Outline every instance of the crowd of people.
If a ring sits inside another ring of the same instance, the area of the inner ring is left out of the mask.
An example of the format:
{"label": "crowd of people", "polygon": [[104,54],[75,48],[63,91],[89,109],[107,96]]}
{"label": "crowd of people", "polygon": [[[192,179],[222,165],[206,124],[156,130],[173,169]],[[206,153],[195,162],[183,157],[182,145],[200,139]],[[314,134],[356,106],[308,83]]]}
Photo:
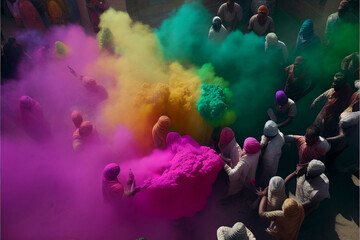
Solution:
{"label": "crowd of people", "polygon": [[[317,105],[324,104],[311,126],[307,128],[304,136],[285,134],[281,130],[292,124],[294,118],[298,118],[297,102],[314,89],[319,73],[311,63],[321,58],[321,40],[314,32],[313,20],[309,19],[303,22],[296,41],[296,57],[293,63],[289,65],[287,45],[276,36],[274,20],[268,15],[274,8],[273,2],[269,0],[269,7],[263,5],[257,6],[257,12],[249,19],[248,24],[244,25],[243,7],[233,0],[229,0],[222,4],[212,22],[207,38],[221,45],[232,31],[242,31],[246,34],[253,33],[264,38],[264,53],[272,52],[274,59],[284,74],[285,86],[274,93],[274,106],[267,110],[269,120],[264,124],[263,133],[259,142],[256,136],[246,138],[242,145],[237,142],[235,134],[230,125],[223,127],[219,133],[214,149],[218,150],[219,158],[225,162],[223,170],[227,175],[228,181],[225,198],[229,198],[250,192],[260,197],[260,201],[256,205],[258,216],[270,222],[266,232],[276,239],[286,240],[297,239],[302,223],[307,216],[317,209],[324,200],[330,198],[329,187],[330,183],[325,171],[347,147],[354,146],[358,149],[359,129],[359,56],[357,52],[351,54],[345,53],[338,65],[339,71],[332,72],[333,80],[331,87],[315,99],[309,108],[314,109]],[[115,163],[110,163],[103,170],[102,188],[104,201],[113,204],[118,204],[124,198],[130,198],[142,190],[135,183],[135,178],[131,169],[125,188],[119,180],[120,166]],[[29,136],[41,141],[50,137],[51,133],[42,111],[40,103],[28,96],[23,96],[18,100],[22,123]],[[100,141],[95,126],[89,121],[84,121],[82,114],[76,110],[70,115],[75,127],[73,135],[73,151],[86,151],[86,145]],[[329,49],[332,44],[340,44],[336,40],[336,35],[342,30],[341,25],[349,21],[353,21],[353,15],[350,10],[352,0],[342,0],[339,5],[338,12],[330,15],[327,20],[324,46]],[[16,69],[21,59],[26,53],[14,38],[9,38],[3,49],[2,77],[7,79],[16,78]],[[167,116],[160,116],[152,129],[154,147],[162,150],[175,147],[170,142],[181,141],[181,135],[169,131],[172,120]],[[297,146],[298,152],[298,163],[290,174],[284,178],[278,176],[283,145],[293,143]],[[255,235],[241,222],[236,222],[232,227],[220,226],[217,231],[217,239],[257,239]],[[90,77],[78,75],[70,66],[70,71],[90,94],[96,97],[96,101],[105,101],[108,97],[106,89]],[[296,177],[296,187],[295,196],[288,196],[286,184]],[[200,146],[189,136],[182,136],[194,146]],[[358,159],[353,174],[359,177],[358,166],[359,156],[353,156]],[[61,22],[60,18],[56,18],[52,14],[50,20]],[[11,1],[7,1],[10,7],[14,5]],[[47,10],[53,9],[50,2]]]}

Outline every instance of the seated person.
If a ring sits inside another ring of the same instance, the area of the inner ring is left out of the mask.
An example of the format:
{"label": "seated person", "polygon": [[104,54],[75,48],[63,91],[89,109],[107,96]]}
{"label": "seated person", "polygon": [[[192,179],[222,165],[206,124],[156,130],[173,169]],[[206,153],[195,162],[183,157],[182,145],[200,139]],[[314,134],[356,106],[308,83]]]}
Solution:
{"label": "seated person", "polygon": [[[276,114],[270,107],[267,112],[271,120],[278,124],[279,129],[286,126],[291,123],[292,119],[296,116],[297,112],[297,110],[295,102],[291,99],[287,97],[284,91],[280,90],[276,92],[275,97],[275,102]],[[278,119],[279,118],[281,118],[286,119],[282,122],[278,123]]]}
{"label": "seated person", "polygon": [[259,36],[264,36],[271,32],[275,32],[274,23],[273,19],[269,16],[268,15],[268,8],[264,5],[263,5],[258,8],[258,14],[255,15],[251,17],[249,23],[248,28],[248,32],[252,31]]}

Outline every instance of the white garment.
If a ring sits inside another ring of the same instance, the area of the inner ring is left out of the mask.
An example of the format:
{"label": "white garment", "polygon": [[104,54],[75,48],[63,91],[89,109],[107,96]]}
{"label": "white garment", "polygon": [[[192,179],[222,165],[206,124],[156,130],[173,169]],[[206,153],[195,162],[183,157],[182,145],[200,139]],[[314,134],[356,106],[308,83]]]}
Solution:
{"label": "white garment", "polygon": [[228,175],[229,179],[229,185],[228,196],[233,195],[241,191],[246,183],[247,177],[249,173],[250,167],[247,163],[242,160],[240,160],[237,165],[233,168],[229,167],[226,163],[224,169]]}
{"label": "white garment", "polygon": [[222,156],[226,157],[231,159],[231,166],[234,167],[238,164],[239,161],[241,156],[244,154],[241,148],[237,142],[236,141],[235,136],[224,148],[220,149],[221,151]]}
{"label": "white garment", "polygon": [[208,38],[209,39],[219,44],[227,37],[228,33],[228,32],[224,26],[222,24],[221,27],[218,32],[214,30],[213,27],[210,28]]}
{"label": "white garment", "polygon": [[[283,63],[286,63],[287,61],[288,55],[288,51],[286,46],[284,42],[278,40],[278,43],[276,44],[276,48],[282,52],[283,59]],[[268,43],[269,42],[265,41],[265,52],[267,52],[267,50],[269,46],[268,47]]]}
{"label": "white garment", "polygon": [[[279,135],[278,133],[273,139],[267,141],[267,146],[263,155],[262,159],[262,163],[263,169],[262,168],[261,178],[263,179],[263,183],[267,185],[271,178],[272,177],[276,175],[280,158],[282,153],[282,147],[285,143],[285,141],[283,133],[279,131]],[[261,145],[263,145],[266,137],[263,134],[262,138]]]}
{"label": "white garment", "polygon": [[330,198],[329,187],[329,180],[325,174],[321,174],[320,176],[310,179],[305,179],[305,174],[297,178],[296,197],[302,205],[303,204],[308,200],[314,203],[318,204],[322,201],[327,198]]}
{"label": "white garment", "polygon": [[240,159],[240,161],[244,161],[249,167],[249,172],[247,175],[245,182],[246,187],[250,188],[250,189],[252,188],[251,179],[255,179],[256,173],[257,168],[259,159],[261,152],[261,151],[256,152],[258,153],[253,154],[249,154],[243,155]]}

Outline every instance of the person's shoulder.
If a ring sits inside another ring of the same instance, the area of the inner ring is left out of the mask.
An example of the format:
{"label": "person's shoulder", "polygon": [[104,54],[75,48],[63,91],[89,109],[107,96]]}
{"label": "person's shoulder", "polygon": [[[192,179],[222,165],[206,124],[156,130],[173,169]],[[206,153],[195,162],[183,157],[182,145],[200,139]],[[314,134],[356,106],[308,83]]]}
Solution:
{"label": "person's shoulder", "polygon": [[227,8],[227,3],[224,3],[220,5],[219,10],[221,10]]}
{"label": "person's shoulder", "polygon": [[257,19],[258,14],[256,14],[252,16],[249,21],[251,22],[255,21],[256,17]]}
{"label": "person's shoulder", "polygon": [[242,10],[242,9],[241,5],[235,2],[234,5],[234,9],[238,11],[241,10]]}
{"label": "person's shoulder", "polygon": [[323,173],[318,177],[326,184],[329,184],[329,180],[327,176]]}
{"label": "person's shoulder", "polygon": [[268,16],[267,19],[267,20],[269,23],[273,23],[274,21],[272,17]]}
{"label": "person's shoulder", "polygon": [[336,12],[331,14],[330,14],[327,19],[327,21],[335,21],[338,17],[338,13]]}
{"label": "person's shoulder", "polygon": [[292,106],[296,106],[296,104],[292,99],[288,98],[288,102],[290,107]]}

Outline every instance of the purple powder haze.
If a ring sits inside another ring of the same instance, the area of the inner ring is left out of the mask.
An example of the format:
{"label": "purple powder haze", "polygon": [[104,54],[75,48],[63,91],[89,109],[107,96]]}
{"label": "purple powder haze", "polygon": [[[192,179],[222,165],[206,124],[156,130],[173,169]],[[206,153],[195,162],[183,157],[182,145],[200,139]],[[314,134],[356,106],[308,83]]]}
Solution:
{"label": "purple powder haze", "polygon": [[[135,239],[143,236],[149,239],[185,239],[186,233],[168,219],[177,219],[184,216],[191,216],[205,207],[218,173],[223,166],[222,162],[212,149],[205,147],[191,147],[186,144],[175,153],[170,150],[155,150],[149,155],[144,157],[139,154],[138,146],[131,131],[123,126],[108,126],[102,115],[103,103],[92,97],[91,93],[85,89],[80,80],[70,73],[68,66],[74,69],[77,73],[95,78],[98,83],[109,89],[113,84],[108,76],[92,69],[88,69],[100,56],[96,38],[86,35],[79,26],[71,26],[66,28],[61,27],[53,29],[45,36],[38,36],[34,33],[21,35],[23,41],[29,41],[28,53],[32,59],[25,59],[20,66],[20,81],[9,81],[1,87],[1,204],[1,217],[2,239],[24,240],[73,239]],[[133,170],[137,186],[147,186],[133,198],[122,200],[116,207],[104,204],[101,191],[102,170],[110,162],[119,163],[121,170],[118,179],[125,185],[129,169]],[[24,125],[19,107],[20,96],[29,96],[40,104],[43,116],[41,119],[49,125],[50,136],[41,142],[36,139],[37,131],[30,135],[27,129],[35,129]],[[70,116],[73,110],[78,110],[86,121],[91,121],[99,135],[100,143],[86,146],[84,151],[74,152],[72,146],[72,134],[75,129]],[[60,57],[55,56],[55,41],[61,41],[68,50],[67,55]],[[43,41],[33,41],[37,37]],[[214,237],[213,232],[207,235]]]}

